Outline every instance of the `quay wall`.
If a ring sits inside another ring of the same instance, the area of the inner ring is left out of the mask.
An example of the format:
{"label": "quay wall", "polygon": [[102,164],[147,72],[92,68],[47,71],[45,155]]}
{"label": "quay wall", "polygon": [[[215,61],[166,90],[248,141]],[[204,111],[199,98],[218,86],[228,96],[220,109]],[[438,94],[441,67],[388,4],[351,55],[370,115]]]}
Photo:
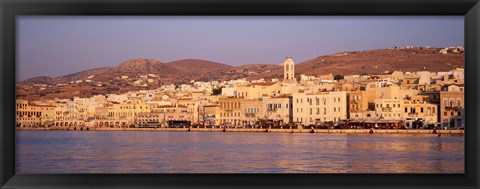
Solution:
{"label": "quay wall", "polygon": [[59,130],[82,131],[154,131],[177,132],[250,132],[281,133],[313,133],[336,134],[402,134],[464,134],[464,130],[415,130],[393,129],[327,129],[279,129],[239,128],[193,128],[195,127],[187,128],[106,128],[82,127],[84,128],[76,127],[61,127],[39,128],[32,128],[26,127],[18,128],[17,126],[16,130]]}

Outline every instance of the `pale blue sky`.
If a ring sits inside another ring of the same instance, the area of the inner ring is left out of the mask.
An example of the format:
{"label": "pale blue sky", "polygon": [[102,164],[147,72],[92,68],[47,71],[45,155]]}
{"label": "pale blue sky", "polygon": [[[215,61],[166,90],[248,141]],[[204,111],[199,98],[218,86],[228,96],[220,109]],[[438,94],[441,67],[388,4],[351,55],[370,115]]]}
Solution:
{"label": "pale blue sky", "polygon": [[140,58],[151,58],[166,62],[183,59],[192,58],[208,60],[236,66],[246,64],[270,64],[281,63],[287,55],[291,55],[297,63],[319,56],[343,51],[380,49],[407,45],[441,47],[464,45],[464,16],[358,16],[354,17],[342,16],[274,16],[253,16],[231,17],[207,16],[129,16],[18,16],[17,21],[17,81],[39,76],[55,77],[98,67],[113,67],[129,59]]}

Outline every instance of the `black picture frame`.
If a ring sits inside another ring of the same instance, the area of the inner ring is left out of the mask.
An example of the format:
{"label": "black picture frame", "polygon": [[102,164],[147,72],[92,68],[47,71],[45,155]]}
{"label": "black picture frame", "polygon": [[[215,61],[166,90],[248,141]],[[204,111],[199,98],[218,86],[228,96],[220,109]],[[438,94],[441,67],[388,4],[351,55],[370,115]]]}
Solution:
{"label": "black picture frame", "polygon": [[[479,188],[479,125],[479,74],[480,5],[478,0],[298,0],[202,0],[109,0],[103,1],[83,0],[0,0],[1,39],[0,48],[0,91],[0,188],[168,188],[463,188]],[[15,17],[19,15],[463,15],[465,19],[465,110],[466,115],[465,142],[465,174],[37,174],[15,174]]]}

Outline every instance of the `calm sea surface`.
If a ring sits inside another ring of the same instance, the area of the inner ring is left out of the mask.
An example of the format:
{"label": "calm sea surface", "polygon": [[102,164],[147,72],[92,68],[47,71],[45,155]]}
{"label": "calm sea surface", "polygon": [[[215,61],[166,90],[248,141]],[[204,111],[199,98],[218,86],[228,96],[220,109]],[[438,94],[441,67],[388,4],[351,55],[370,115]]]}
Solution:
{"label": "calm sea surface", "polygon": [[464,136],[408,135],[364,135],[330,134],[254,133],[193,132],[112,131],[16,131],[16,173],[464,173]]}

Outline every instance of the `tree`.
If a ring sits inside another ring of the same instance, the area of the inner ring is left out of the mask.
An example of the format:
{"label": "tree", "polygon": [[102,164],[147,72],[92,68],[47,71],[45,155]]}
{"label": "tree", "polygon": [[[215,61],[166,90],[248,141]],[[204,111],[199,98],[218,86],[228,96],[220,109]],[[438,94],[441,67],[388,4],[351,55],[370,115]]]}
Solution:
{"label": "tree", "polygon": [[212,91],[213,95],[220,95],[222,91],[222,88],[213,88]]}
{"label": "tree", "polygon": [[335,75],[334,78],[334,80],[339,80],[344,79],[344,76],[342,75]]}

